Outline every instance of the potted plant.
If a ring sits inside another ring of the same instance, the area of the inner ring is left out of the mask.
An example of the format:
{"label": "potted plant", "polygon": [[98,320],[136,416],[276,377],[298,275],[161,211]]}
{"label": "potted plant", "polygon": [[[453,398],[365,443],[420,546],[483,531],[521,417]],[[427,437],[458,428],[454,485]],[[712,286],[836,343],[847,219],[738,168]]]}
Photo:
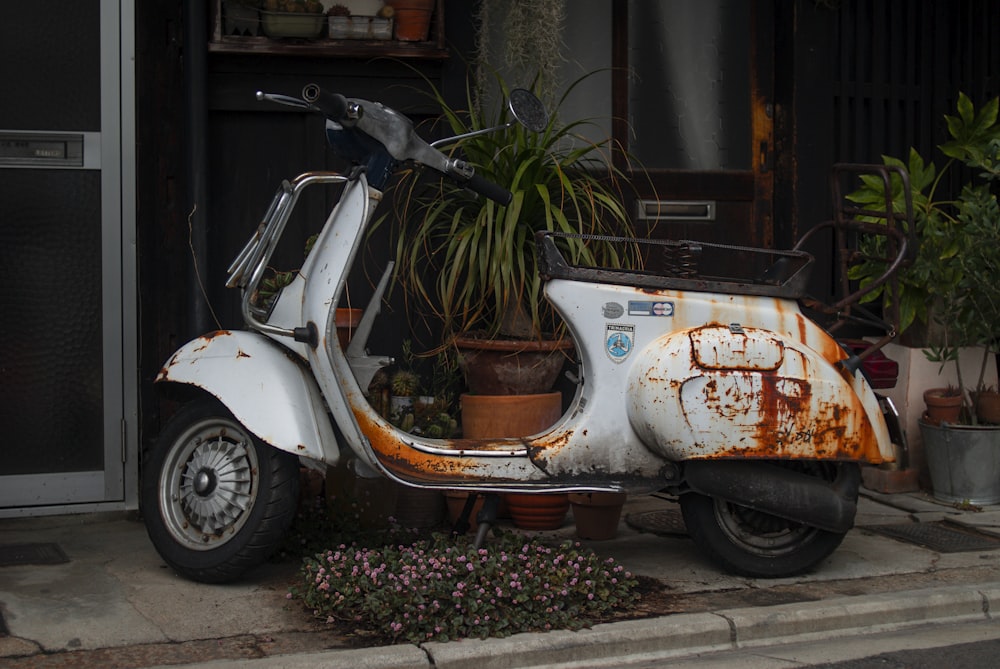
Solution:
{"label": "potted plant", "polygon": [[[886,157],[884,162],[901,166],[908,171],[912,185],[919,250],[912,264],[901,272],[899,301],[904,328],[918,320],[938,323],[941,333],[925,350],[926,357],[942,366],[954,365],[960,417],[937,425],[923,419],[919,424],[935,496],[945,501],[990,504],[1000,502],[1000,426],[983,425],[971,394],[986,392],[988,375],[1000,346],[1000,272],[1000,206],[995,195],[1000,179],[1000,125],[997,121],[999,104],[996,98],[976,110],[970,98],[960,93],[956,116],[945,116],[951,140],[938,147],[950,159],[940,171],[912,149],[908,164]],[[942,193],[945,173],[952,167],[964,167],[971,176],[950,194]],[[960,366],[960,351],[978,346],[982,356],[972,379]],[[881,192],[881,184],[870,180],[851,198],[865,205]],[[868,260],[856,267],[852,276],[865,282],[877,267],[877,261]]]}
{"label": "potted plant", "polygon": [[[533,134],[516,123],[497,131],[465,138],[453,147],[480,175],[511,190],[514,200],[506,207],[466,192],[461,186],[446,180],[430,184],[413,177],[400,184],[407,206],[400,211],[396,249],[397,275],[405,289],[442,322],[445,340],[463,346],[505,339],[503,358],[527,348],[559,349],[569,345],[547,343],[561,340],[562,327],[543,297],[534,234],[542,230],[612,236],[633,236],[632,227],[621,197],[622,174],[611,164],[608,143],[582,139],[578,133],[586,121],[563,124],[553,112],[543,132]],[[438,91],[433,93],[451,133],[457,135],[507,124],[513,120],[505,102],[511,89],[496,75],[497,104],[490,106],[468,88],[463,110],[450,107]],[[571,238],[564,240],[564,253],[575,261],[618,267],[630,261],[619,243]],[[532,362],[526,375],[533,382],[541,375]],[[528,392],[545,392],[551,388],[537,386]],[[563,361],[557,357],[556,376]],[[469,354],[462,353],[463,362],[468,362]]]}

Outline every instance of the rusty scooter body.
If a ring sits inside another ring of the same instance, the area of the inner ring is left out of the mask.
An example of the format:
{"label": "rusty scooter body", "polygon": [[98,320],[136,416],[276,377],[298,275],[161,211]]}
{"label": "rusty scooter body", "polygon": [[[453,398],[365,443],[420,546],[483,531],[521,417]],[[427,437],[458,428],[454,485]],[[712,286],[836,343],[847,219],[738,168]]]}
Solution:
{"label": "rusty scooter body", "polygon": [[[575,394],[561,420],[537,435],[504,439],[434,439],[404,432],[378,414],[365,396],[370,380],[391,358],[369,356],[366,347],[391,270],[390,264],[347,349],[337,343],[335,311],[387,182],[400,166],[417,164],[504,204],[511,194],[420,138],[408,118],[378,103],[333,95],[310,85],[300,99],[259,93],[260,98],[324,114],[331,148],[358,165],[348,173],[306,173],[281,185],[264,219],[231,266],[229,285],[242,290],[245,330],[213,331],[182,346],[165,364],[156,382],[195,397],[170,419],[145,464],[141,496],[150,537],[165,560],[185,577],[212,582],[232,580],[273,551],[294,515],[300,464],[334,465],[349,456],[359,476],[382,476],[410,486],[494,494],[508,492],[624,491],[635,495],[661,490],[677,495],[689,533],[705,554],[729,571],[768,578],[809,570],[834,551],[855,520],[862,464],[883,465],[898,457],[891,434],[892,416],[859,369],[861,356],[849,352],[802,310],[811,256],[803,250],[774,251],[680,241],[622,240],[640,245],[649,262],[643,272],[572,266],[560,253],[557,233],[537,237],[547,297],[564,321],[575,345]],[[343,190],[301,269],[271,304],[262,304],[258,289],[268,262],[303,189],[330,184]],[[544,121],[544,110],[527,91],[514,91],[509,106],[530,127]],[[889,237],[895,258],[884,282],[906,254],[906,239]],[[897,227],[853,217],[835,229]],[[480,520],[479,542],[494,519],[489,511]],[[851,308],[840,303],[825,311],[841,314]]]}

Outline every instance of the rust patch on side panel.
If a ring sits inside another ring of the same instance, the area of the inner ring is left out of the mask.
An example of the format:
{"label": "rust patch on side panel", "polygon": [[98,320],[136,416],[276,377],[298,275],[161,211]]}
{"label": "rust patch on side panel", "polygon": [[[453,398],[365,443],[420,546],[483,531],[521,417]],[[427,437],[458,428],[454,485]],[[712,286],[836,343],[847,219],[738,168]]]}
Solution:
{"label": "rust patch on side panel", "polygon": [[454,447],[455,457],[446,457],[425,453],[413,448],[397,437],[397,431],[393,428],[381,425],[372,420],[363,411],[355,411],[354,414],[361,430],[368,439],[374,451],[378,454],[381,464],[398,476],[406,480],[415,480],[430,483],[470,482],[475,479],[470,470],[474,469],[474,464],[470,458],[461,456],[460,440],[452,440],[450,444]]}
{"label": "rust patch on side panel", "polygon": [[821,351],[758,329],[724,326],[713,323],[690,330],[686,335],[666,338],[639,363],[632,381],[629,420],[646,443],[672,461],[693,458],[756,458],[853,460],[876,463],[884,462],[875,425],[870,422],[864,403],[840,369],[830,367],[826,355],[838,360],[845,355],[831,338],[812,337]]}
{"label": "rust patch on side panel", "polygon": [[700,392],[688,393],[683,403],[685,416],[691,425],[698,425],[713,418],[732,425],[732,447],[716,443],[705,456],[726,458],[735,456],[761,458],[828,458],[838,460],[865,460],[880,461],[875,435],[861,406],[851,397],[841,398],[848,406],[815,394],[811,383],[804,379],[789,378],[773,372],[729,371],[704,381]]}

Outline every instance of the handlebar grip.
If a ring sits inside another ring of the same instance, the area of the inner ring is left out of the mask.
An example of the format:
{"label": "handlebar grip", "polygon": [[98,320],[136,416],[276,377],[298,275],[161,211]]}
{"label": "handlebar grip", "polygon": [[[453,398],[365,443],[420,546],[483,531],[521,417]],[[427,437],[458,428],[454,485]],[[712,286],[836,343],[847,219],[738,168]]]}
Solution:
{"label": "handlebar grip", "polygon": [[471,190],[492,200],[502,206],[508,206],[512,200],[512,193],[505,188],[476,174],[475,174],[463,184]]}
{"label": "handlebar grip", "polygon": [[302,98],[311,103],[330,120],[340,123],[347,121],[349,108],[347,100],[343,95],[330,93],[315,84],[308,84],[303,89]]}

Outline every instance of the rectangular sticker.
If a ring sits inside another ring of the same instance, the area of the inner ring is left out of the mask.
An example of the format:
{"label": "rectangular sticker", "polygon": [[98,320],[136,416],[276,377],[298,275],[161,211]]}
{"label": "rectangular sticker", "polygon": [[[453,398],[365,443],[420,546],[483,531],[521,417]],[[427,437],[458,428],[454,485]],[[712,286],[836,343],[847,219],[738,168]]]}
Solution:
{"label": "rectangular sticker", "polygon": [[672,317],[674,314],[674,303],[671,301],[628,301],[628,312],[630,316],[665,316]]}

